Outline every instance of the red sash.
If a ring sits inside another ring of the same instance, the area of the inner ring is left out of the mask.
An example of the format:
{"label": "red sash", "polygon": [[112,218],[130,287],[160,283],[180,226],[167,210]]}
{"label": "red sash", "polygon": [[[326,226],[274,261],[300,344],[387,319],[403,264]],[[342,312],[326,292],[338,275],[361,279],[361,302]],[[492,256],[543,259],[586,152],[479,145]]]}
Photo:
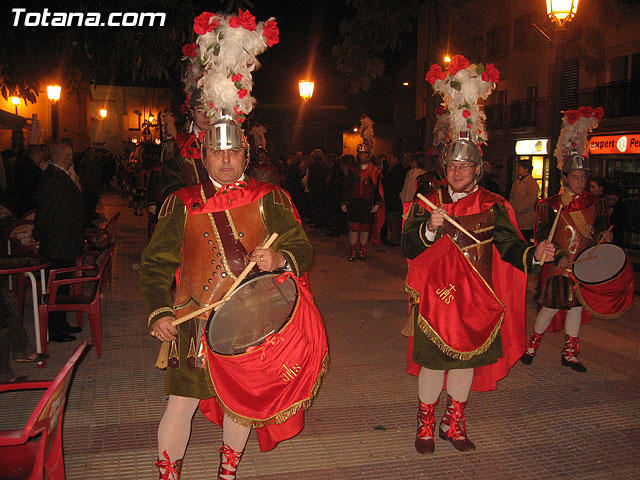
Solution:
{"label": "red sash", "polygon": [[453,358],[467,360],[486,351],[500,330],[506,309],[491,288],[475,269],[457,246],[448,235],[442,237],[410,263],[407,284],[411,290],[418,293],[420,318],[418,325],[443,353]]}

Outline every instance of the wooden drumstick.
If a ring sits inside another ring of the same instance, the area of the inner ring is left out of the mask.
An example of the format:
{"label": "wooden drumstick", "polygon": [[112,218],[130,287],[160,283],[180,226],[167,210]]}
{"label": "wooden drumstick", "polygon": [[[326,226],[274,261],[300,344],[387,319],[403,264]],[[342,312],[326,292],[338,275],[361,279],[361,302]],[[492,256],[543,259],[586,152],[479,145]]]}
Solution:
{"label": "wooden drumstick", "polygon": [[[253,261],[248,264],[228,290],[221,300],[213,303],[172,321],[172,325],[176,326],[212,309],[216,309],[221,305],[229,300],[230,296],[237,287],[246,277],[255,266],[257,262]],[[170,342],[166,341],[163,341],[156,361],[155,366],[161,369],[165,369],[168,363],[169,346]],[[260,248],[266,249],[271,246],[278,236],[278,232],[274,232],[265,242]]]}
{"label": "wooden drumstick", "polygon": [[[481,242],[477,239],[469,232],[457,222],[445,213],[444,214],[444,218],[457,228],[462,232],[472,239],[475,243],[480,244]],[[439,208],[425,197],[425,196],[418,192],[417,197],[431,208],[434,209]]]}
{"label": "wooden drumstick", "polygon": [[[562,202],[556,214],[551,230],[547,239],[550,243],[551,242],[555,233],[560,216],[563,206]],[[540,262],[541,265],[544,265],[546,258],[546,253],[543,253]]]}

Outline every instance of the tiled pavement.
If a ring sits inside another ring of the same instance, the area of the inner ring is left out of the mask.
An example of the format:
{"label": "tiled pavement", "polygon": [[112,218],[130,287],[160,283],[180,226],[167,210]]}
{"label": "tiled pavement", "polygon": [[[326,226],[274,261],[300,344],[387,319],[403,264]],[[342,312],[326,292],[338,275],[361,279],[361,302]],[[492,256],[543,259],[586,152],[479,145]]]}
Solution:
{"label": "tiled pavement", "polygon": [[[309,231],[316,252],[310,274],[312,290],[327,327],[332,364],[312,408],[307,412],[304,432],[270,452],[260,453],[253,433],[239,469],[239,478],[246,479],[582,479],[640,479],[640,333],[638,297],[632,311],[619,321],[594,321],[582,329],[582,359],[590,370],[582,375],[560,366],[559,352],[564,335],[547,334],[532,367],[517,364],[494,392],[471,394],[467,412],[468,433],[478,446],[476,452],[463,454],[439,439],[433,456],[418,456],[413,447],[417,401],[417,380],[404,372],[405,340],[399,332],[403,325],[407,302],[403,290],[406,265],[399,248],[371,248],[367,262],[346,262],[346,237],[326,239],[323,232]],[[112,284],[104,291],[103,317],[104,353],[99,361],[91,348],[79,365],[70,390],[63,430],[67,479],[157,479],[153,464],[156,452],[156,430],[167,400],[163,392],[163,372],[153,366],[159,343],[146,333],[146,318],[137,288],[137,266],[145,241],[144,217],[134,217],[125,200],[114,194],[106,194],[99,207],[105,218],[118,211],[122,213],[117,228]],[[197,412],[182,478],[215,479],[222,431]],[[30,394],[3,394],[0,398],[0,429],[23,424],[39,396]],[[45,369],[14,363],[14,372],[29,375],[31,379],[52,378],[74,349],[75,344],[50,344],[51,359]],[[527,305],[529,332],[535,311],[529,291]],[[2,287],[9,301],[15,302],[4,281]],[[88,326],[78,339],[90,340]],[[444,400],[435,413],[442,416]]]}

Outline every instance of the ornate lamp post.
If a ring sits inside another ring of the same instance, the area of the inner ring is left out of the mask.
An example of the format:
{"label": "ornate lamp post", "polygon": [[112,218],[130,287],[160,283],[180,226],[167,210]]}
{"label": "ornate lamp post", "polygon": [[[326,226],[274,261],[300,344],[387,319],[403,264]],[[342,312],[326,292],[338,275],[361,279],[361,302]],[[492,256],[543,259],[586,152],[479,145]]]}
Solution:
{"label": "ornate lamp post", "polygon": [[314,82],[307,80],[299,80],[299,93],[301,98],[306,102],[313,96],[314,86]]}
{"label": "ornate lamp post", "polygon": [[58,133],[58,105],[57,103],[61,96],[61,86],[57,85],[48,85],[47,88],[47,95],[51,102],[51,110],[52,132],[52,140],[54,143],[57,141]]}
{"label": "ornate lamp post", "polygon": [[[555,54],[555,62],[553,76],[551,123],[551,135],[550,148],[554,150],[558,139],[561,124],[562,96],[562,81],[563,67],[565,60],[567,37],[566,25],[576,16],[579,0],[546,0],[548,17],[557,25],[554,38]],[[557,159],[551,154],[549,169],[549,195],[557,193],[560,188],[560,175],[557,169]]]}

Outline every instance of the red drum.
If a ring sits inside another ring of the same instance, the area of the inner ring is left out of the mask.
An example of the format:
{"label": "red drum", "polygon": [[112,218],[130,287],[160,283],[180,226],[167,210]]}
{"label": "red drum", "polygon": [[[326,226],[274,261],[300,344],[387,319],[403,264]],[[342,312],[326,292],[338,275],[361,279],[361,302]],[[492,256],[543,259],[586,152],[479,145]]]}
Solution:
{"label": "red drum", "polygon": [[602,318],[617,318],[625,314],[631,307],[633,303],[634,281],[632,268],[625,251],[621,248],[612,244],[600,244],[586,249],[578,255],[573,264],[573,273],[577,281],[576,291],[582,305],[594,316]]}
{"label": "red drum", "polygon": [[[232,299],[211,318],[204,341],[211,345],[207,350],[207,370],[213,384],[218,401],[227,413],[244,425],[256,427],[285,421],[291,416],[309,405],[319,386],[321,378],[328,366],[327,341],[322,319],[306,286],[290,272],[280,274],[268,273],[251,278],[233,294]],[[232,326],[216,325],[217,321],[221,323],[231,322]]]}

